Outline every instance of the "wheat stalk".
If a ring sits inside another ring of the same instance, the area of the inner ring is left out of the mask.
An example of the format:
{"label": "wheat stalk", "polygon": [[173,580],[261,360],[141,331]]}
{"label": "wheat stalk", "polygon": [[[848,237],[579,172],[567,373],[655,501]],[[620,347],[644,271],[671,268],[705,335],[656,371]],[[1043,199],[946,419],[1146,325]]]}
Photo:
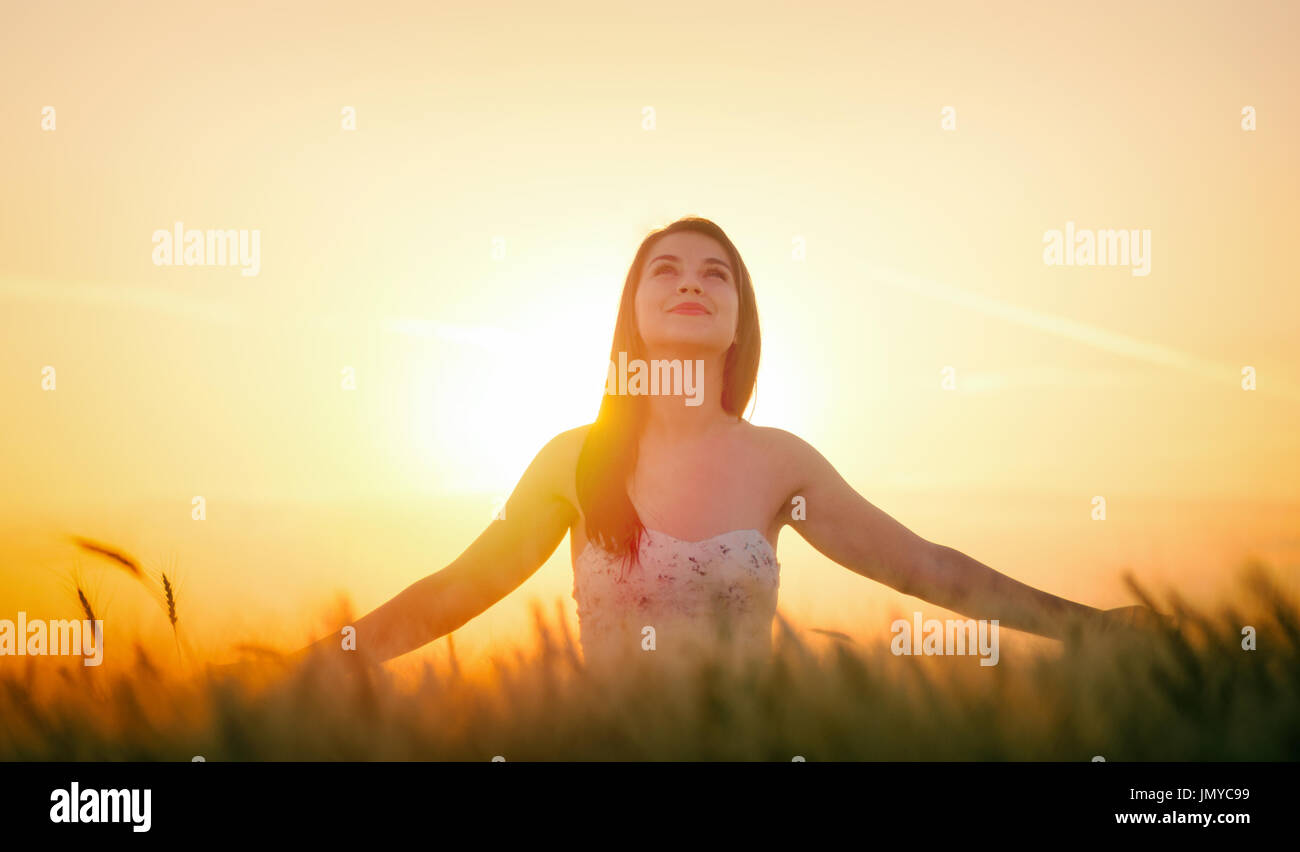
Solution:
{"label": "wheat stalk", "polygon": [[93,610],[82,588],[78,585],[77,590],[77,595],[87,620],[93,625],[96,620]]}
{"label": "wheat stalk", "polygon": [[138,562],[126,554],[98,542],[83,538],[73,536],[72,541],[84,550],[103,556],[126,570],[138,579],[144,580],[143,572]]}
{"label": "wheat stalk", "polygon": [[168,619],[171,625],[177,649],[178,657],[178,662],[181,658],[181,652],[177,627],[176,603],[174,589],[165,572],[161,572],[161,577]]}
{"label": "wheat stalk", "polygon": [[[139,562],[124,552],[97,541],[73,535],[70,539],[84,550],[104,557],[125,570],[147,586],[149,582]],[[169,622],[172,628],[179,661],[182,657],[177,626],[178,621],[174,587],[164,570],[161,574],[161,581],[164,597],[163,601]],[[78,593],[87,614],[91,612],[88,602],[78,586]]]}
{"label": "wheat stalk", "polygon": [[174,630],[177,622],[175,598],[173,588],[164,571],[161,576],[165,596],[168,618]]}

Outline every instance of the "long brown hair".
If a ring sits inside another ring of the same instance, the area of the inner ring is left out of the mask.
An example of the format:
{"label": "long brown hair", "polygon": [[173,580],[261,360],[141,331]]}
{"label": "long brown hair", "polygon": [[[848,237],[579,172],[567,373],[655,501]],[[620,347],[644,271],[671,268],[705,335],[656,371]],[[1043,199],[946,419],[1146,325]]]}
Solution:
{"label": "long brown hair", "polygon": [[[645,529],[627,492],[627,481],[635,469],[640,438],[647,414],[647,400],[643,395],[606,393],[595,421],[584,442],[576,467],[576,491],[585,521],[587,540],[637,566],[639,551]],[[729,255],[738,296],[737,337],[725,356],[721,405],[728,414],[741,418],[754,392],[760,353],[760,335],[757,309],[751,278],[738,250],[719,226],[706,218],[687,216],[651,233],[644,238],[629,268],[620,303],[611,350],[611,363],[616,363],[620,352],[626,352],[628,361],[646,356],[646,345],[639,332],[635,310],[635,299],[641,276],[641,268],[653,245],[662,237],[681,231],[694,231],[716,239]]]}

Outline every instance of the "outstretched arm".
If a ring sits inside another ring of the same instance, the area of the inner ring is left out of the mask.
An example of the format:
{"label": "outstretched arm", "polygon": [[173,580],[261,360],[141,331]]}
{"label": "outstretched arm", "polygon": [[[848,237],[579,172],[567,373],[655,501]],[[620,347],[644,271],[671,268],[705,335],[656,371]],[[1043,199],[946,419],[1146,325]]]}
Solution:
{"label": "outstretched arm", "polygon": [[923,539],[859,495],[815,448],[788,432],[789,456],[795,481],[803,484],[794,492],[806,499],[806,519],[791,524],[820,553],[857,573],[908,594],[974,619],[997,619],[1001,625],[1052,638],[1064,638],[1066,625],[1073,618],[1092,626],[1104,626],[1108,620],[1104,611],[1046,593],[1013,579],[952,548]]}
{"label": "outstretched arm", "polygon": [[534,458],[506,503],[504,517],[496,520],[450,565],[418,581],[352,625],[355,629],[355,650],[344,650],[340,633],[327,636],[294,654],[295,663],[316,655],[338,660],[353,653],[368,663],[377,663],[403,654],[455,630],[513,591],[538,569],[559,546],[576,513],[559,486],[566,471],[571,478],[575,430],[553,438]]}

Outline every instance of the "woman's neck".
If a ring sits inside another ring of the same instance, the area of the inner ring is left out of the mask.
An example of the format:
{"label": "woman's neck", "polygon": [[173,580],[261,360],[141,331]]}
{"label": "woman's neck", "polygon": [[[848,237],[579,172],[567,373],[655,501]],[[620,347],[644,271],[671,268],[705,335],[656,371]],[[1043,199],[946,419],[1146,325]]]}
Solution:
{"label": "woman's neck", "polygon": [[735,423],[739,417],[728,413],[722,407],[724,356],[717,353],[674,352],[670,354],[656,353],[651,360],[678,360],[685,371],[689,359],[694,393],[690,395],[662,394],[646,396],[646,418],[642,432],[643,437],[656,442],[680,442],[698,439],[718,428]]}

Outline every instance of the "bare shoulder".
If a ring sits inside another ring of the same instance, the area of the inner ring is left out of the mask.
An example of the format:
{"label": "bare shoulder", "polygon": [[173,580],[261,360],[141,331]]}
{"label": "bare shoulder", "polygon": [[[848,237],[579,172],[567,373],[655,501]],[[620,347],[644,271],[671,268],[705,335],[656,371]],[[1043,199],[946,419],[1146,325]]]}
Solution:
{"label": "bare shoulder", "polygon": [[750,428],[758,450],[762,452],[764,457],[779,467],[791,471],[806,470],[808,463],[821,455],[808,442],[793,433],[786,430],[774,427],[755,426],[751,424]]}
{"label": "bare shoulder", "polygon": [[579,452],[594,423],[589,423],[556,434],[547,445],[547,449],[560,453],[571,452]]}
{"label": "bare shoulder", "polygon": [[830,465],[811,444],[793,433],[783,429],[750,425],[749,437],[752,442],[751,451],[757,465],[763,470],[775,493],[779,494],[783,506],[788,504],[792,495],[805,493],[812,482],[824,475],[824,469]]}
{"label": "bare shoulder", "polygon": [[572,501],[576,500],[576,486],[575,481],[577,462],[588,434],[594,424],[586,424],[556,434],[541,450],[537,455],[536,462],[545,472],[547,479],[556,493],[564,496]]}

